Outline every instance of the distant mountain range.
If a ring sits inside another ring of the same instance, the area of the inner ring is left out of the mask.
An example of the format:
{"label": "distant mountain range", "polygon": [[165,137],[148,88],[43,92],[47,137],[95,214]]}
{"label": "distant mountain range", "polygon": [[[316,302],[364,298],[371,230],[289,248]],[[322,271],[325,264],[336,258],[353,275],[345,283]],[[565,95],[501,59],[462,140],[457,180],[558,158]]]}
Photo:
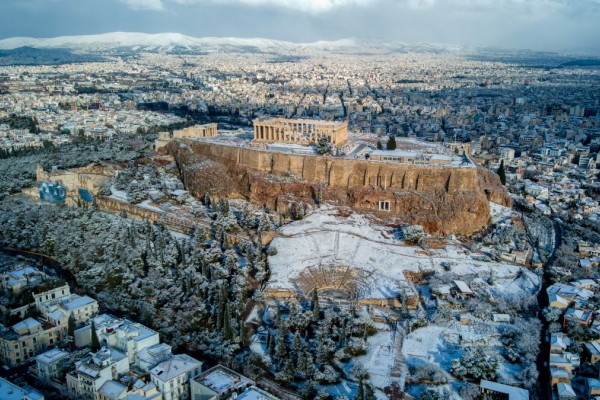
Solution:
{"label": "distant mountain range", "polygon": [[96,35],[66,36],[47,38],[14,37],[0,40],[0,65],[19,63],[56,63],[92,60],[107,55],[126,55],[138,52],[164,52],[174,54],[202,54],[220,52],[265,53],[283,56],[299,56],[322,53],[365,54],[387,54],[410,53],[445,54],[458,55],[485,61],[500,61],[532,66],[554,68],[584,59],[586,63],[577,65],[600,65],[600,59],[597,54],[591,55],[587,52],[576,54],[560,54],[556,53],[524,50],[489,48],[456,45],[423,43],[411,44],[359,39],[345,39],[334,41],[319,41],[311,43],[298,43],[260,38],[221,38],[213,37],[197,38],[177,33],[163,33],[155,34],[124,32],[113,32]]}
{"label": "distant mountain range", "polygon": [[418,44],[412,45],[401,43],[389,43],[359,39],[346,39],[335,41],[320,41],[312,43],[297,43],[259,38],[218,38],[214,37],[196,38],[177,33],[164,33],[154,34],[123,32],[115,32],[97,35],[67,36],[52,38],[17,37],[0,40],[0,50],[10,50],[25,47],[40,49],[67,49],[83,51],[103,51],[123,48],[146,51],[198,50],[207,52],[224,51],[241,51],[280,52],[323,51],[330,51],[356,53],[389,52],[460,52],[467,49],[463,46],[454,46],[431,44]]}

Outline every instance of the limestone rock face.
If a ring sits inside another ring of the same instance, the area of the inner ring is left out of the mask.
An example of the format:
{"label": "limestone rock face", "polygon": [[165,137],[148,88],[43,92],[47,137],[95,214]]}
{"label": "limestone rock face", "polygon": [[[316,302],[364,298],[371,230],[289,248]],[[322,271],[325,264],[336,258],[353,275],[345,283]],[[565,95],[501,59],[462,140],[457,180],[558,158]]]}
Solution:
{"label": "limestone rock face", "polygon": [[[284,213],[288,211],[291,203],[303,202],[313,204],[320,199],[351,207],[357,210],[369,210],[383,220],[392,224],[420,224],[431,233],[469,235],[486,226],[490,218],[488,198],[503,205],[510,205],[510,198],[494,174],[484,169],[462,168],[427,167],[359,160],[277,153],[217,144],[179,139],[170,143],[167,148],[176,161],[187,190],[196,197],[208,194],[213,197],[242,198]],[[390,201],[390,212],[378,211],[379,201]]]}
{"label": "limestone rock face", "polygon": [[508,207],[512,207],[512,199],[502,184],[498,175],[488,169],[482,167],[478,167],[478,175],[479,183],[489,200],[497,204]]}

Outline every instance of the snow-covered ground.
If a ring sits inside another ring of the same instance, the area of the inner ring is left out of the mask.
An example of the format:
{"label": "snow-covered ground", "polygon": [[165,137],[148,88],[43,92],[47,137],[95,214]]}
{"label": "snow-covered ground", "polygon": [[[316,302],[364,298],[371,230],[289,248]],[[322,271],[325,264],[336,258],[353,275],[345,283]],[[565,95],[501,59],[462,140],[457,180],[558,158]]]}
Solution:
{"label": "snow-covered ground", "polygon": [[508,207],[502,206],[492,202],[489,202],[490,208],[491,219],[492,223],[500,223],[510,219],[513,214],[513,210]]}
{"label": "snow-covered ground", "polygon": [[128,197],[126,192],[121,190],[117,190],[114,185],[112,186],[111,187],[111,194],[109,197],[119,201],[128,202]]}
{"label": "snow-covered ground", "polygon": [[[476,275],[493,279],[493,291],[497,294],[523,292],[534,293],[539,285],[539,279],[537,275],[522,267],[502,262],[487,262],[477,260],[478,254],[471,252],[457,244],[449,243],[444,249],[425,251],[419,247],[405,245],[402,241],[395,238],[389,227],[378,225],[363,216],[344,209],[343,212],[334,207],[326,206],[315,211],[303,220],[294,222],[281,228],[271,245],[277,249],[277,254],[268,258],[272,274],[267,288],[299,290],[298,278],[309,269],[331,266],[347,266],[361,272],[362,286],[361,296],[365,298],[388,298],[400,295],[403,289],[411,286],[404,274],[405,271],[446,273],[451,272],[459,276]],[[497,210],[499,215],[507,212],[504,210]],[[450,270],[443,268],[443,264],[450,266]]]}
{"label": "snow-covered ground", "polygon": [[[471,324],[463,325],[456,321],[451,322],[448,326],[432,325],[417,329],[405,337],[402,349],[406,364],[412,366],[417,366],[427,363],[433,363],[445,370],[449,381],[454,379],[449,373],[453,360],[460,359],[467,346],[481,346],[487,349],[495,349],[493,353],[500,354],[503,346],[499,340],[499,328],[504,324],[486,321],[470,316]],[[498,371],[498,376],[501,381],[507,383],[518,383],[517,378],[521,372],[521,367],[517,364],[510,364],[500,357],[500,365]]]}
{"label": "snow-covered ground", "polygon": [[367,339],[368,345],[367,354],[354,359],[353,363],[361,363],[369,373],[369,380],[374,386],[381,389],[390,385],[392,381],[397,380],[390,376],[396,356],[394,345],[394,335],[392,331],[380,331]]}

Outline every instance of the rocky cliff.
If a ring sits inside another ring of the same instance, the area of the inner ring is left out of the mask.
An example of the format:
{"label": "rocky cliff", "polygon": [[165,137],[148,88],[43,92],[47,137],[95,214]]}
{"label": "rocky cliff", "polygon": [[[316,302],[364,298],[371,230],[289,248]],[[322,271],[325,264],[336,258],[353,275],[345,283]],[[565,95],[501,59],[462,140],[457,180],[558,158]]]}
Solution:
{"label": "rocky cliff", "polygon": [[[260,204],[264,204],[280,212],[287,212],[291,202],[301,202],[313,204],[321,199],[352,207],[358,210],[370,210],[382,219],[390,223],[420,224],[432,233],[469,235],[486,226],[490,216],[488,198],[506,205],[510,200],[496,176],[482,169],[427,167],[317,156],[286,154],[181,139],[168,144],[167,151],[175,158],[187,189],[196,197],[206,194],[217,197],[242,198]],[[390,212],[378,211],[379,201],[390,201]]]}

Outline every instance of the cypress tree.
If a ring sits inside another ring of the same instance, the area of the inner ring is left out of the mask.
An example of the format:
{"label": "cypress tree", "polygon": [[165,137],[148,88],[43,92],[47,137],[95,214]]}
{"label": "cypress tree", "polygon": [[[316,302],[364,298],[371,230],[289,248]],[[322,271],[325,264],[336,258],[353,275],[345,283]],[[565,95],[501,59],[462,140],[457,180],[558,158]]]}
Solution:
{"label": "cypress tree", "polygon": [[224,285],[223,284],[222,289],[219,298],[219,302],[217,312],[217,329],[219,329],[223,327],[223,326],[225,315],[227,300],[227,295],[226,290]]}
{"label": "cypress tree", "polygon": [[72,313],[69,317],[68,322],[68,336],[69,336],[73,339],[70,343],[70,348],[73,349],[74,347],[75,326],[75,319],[73,314]]}
{"label": "cypress tree", "polygon": [[302,203],[299,203],[296,209],[296,219],[301,220],[304,218],[305,214],[304,208]]}
{"label": "cypress tree", "polygon": [[223,319],[223,332],[224,336],[227,340],[231,340],[233,336],[233,333],[231,327],[231,319],[230,306],[228,302],[225,307],[225,313]]}
{"label": "cypress tree", "polygon": [[364,392],[364,385],[362,377],[359,382],[358,392],[356,397],[354,398],[357,400],[363,400],[365,399]]}
{"label": "cypress tree", "polygon": [[267,349],[268,354],[272,356],[275,354],[275,350],[274,339],[272,335],[271,334],[268,338]]}
{"label": "cypress tree", "polygon": [[240,319],[240,328],[239,333],[240,343],[242,343],[243,347],[246,343],[246,328],[245,321],[242,319]]}
{"label": "cypress tree", "polygon": [[100,349],[100,345],[98,337],[96,332],[94,320],[92,318],[91,329],[91,350],[92,352],[96,352]]}
{"label": "cypress tree", "polygon": [[302,350],[299,332],[296,332],[294,336],[294,340],[293,344],[294,350],[296,353],[297,356],[301,351]]}
{"label": "cypress tree", "polygon": [[497,172],[498,175],[502,184],[505,185],[506,185],[506,177],[504,163],[504,159],[501,159],[501,161],[498,169]]}
{"label": "cypress tree", "polygon": [[319,302],[317,289],[315,288],[313,292],[312,306],[313,318],[315,321],[319,321],[320,307]]}

